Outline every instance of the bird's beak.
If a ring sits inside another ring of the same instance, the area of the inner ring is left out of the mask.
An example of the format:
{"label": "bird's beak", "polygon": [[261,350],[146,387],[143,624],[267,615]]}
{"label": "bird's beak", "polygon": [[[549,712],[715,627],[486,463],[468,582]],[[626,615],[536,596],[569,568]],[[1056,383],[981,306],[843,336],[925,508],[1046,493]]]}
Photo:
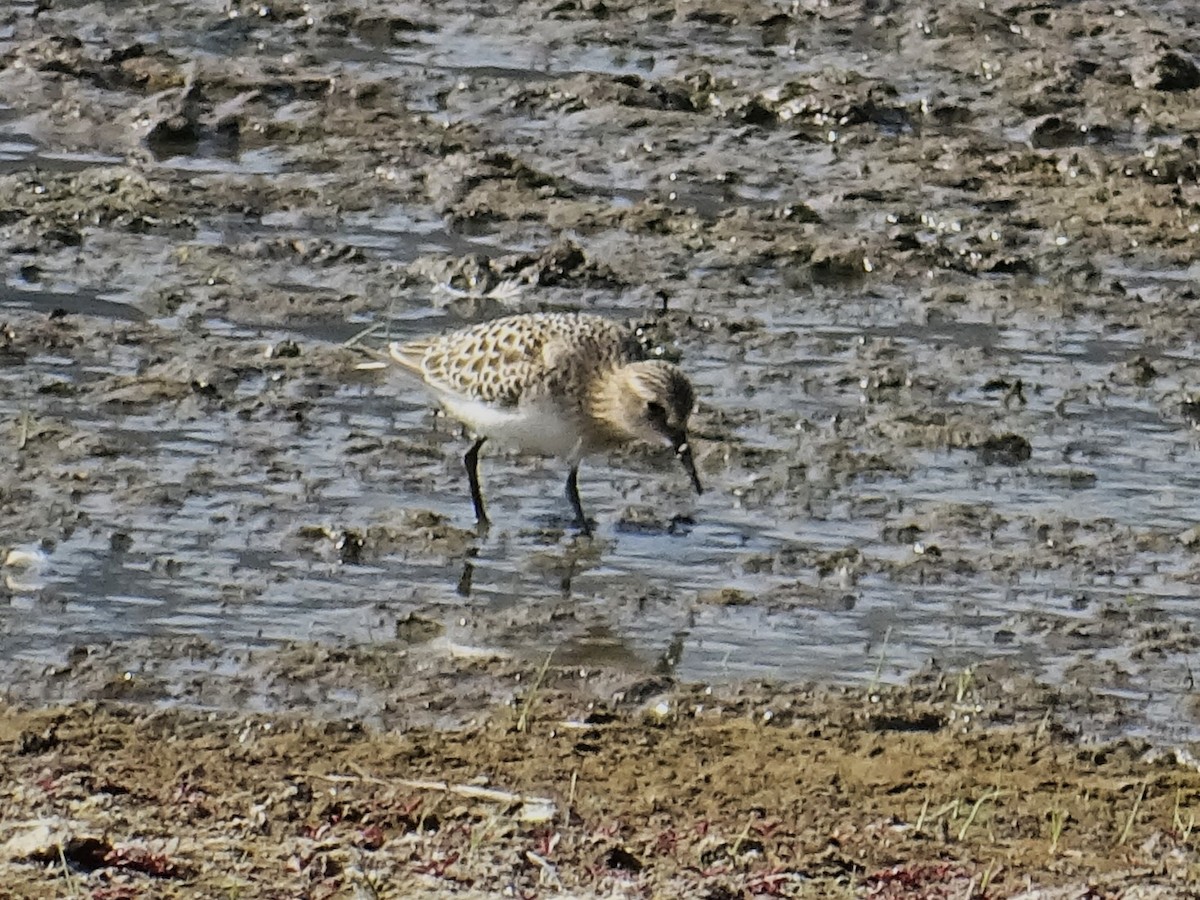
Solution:
{"label": "bird's beak", "polygon": [[703,489],[695,465],[690,445],[685,434],[681,434],[672,441],[676,454],[689,476],[697,494],[703,494]]}

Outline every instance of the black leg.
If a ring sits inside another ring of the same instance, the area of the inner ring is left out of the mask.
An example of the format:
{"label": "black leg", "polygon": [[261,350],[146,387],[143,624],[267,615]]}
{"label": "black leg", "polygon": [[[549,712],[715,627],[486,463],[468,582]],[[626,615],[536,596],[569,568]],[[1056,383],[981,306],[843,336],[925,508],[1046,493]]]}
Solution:
{"label": "black leg", "polygon": [[465,597],[470,597],[473,582],[474,566],[472,562],[468,559],[464,564],[456,589],[456,593],[460,596]]}
{"label": "black leg", "polygon": [[592,533],[583,510],[577,487],[578,471],[578,463],[570,467],[566,485],[566,495],[575,515],[577,524],[582,534],[590,537]]}
{"label": "black leg", "polygon": [[464,456],[464,462],[468,475],[472,500],[477,522],[480,526],[490,524],[486,513],[479,480],[478,467],[478,458],[480,449],[486,441],[486,437],[479,437]]}

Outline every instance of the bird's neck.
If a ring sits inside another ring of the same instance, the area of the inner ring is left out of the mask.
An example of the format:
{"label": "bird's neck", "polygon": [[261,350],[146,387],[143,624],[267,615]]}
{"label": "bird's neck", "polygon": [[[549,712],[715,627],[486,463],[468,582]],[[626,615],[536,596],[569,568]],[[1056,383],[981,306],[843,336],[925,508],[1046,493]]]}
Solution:
{"label": "bird's neck", "polygon": [[586,396],[583,411],[590,421],[597,434],[606,444],[618,444],[629,438],[629,431],[621,425],[628,417],[627,407],[635,396],[628,382],[628,377],[621,367],[606,370],[597,376]]}

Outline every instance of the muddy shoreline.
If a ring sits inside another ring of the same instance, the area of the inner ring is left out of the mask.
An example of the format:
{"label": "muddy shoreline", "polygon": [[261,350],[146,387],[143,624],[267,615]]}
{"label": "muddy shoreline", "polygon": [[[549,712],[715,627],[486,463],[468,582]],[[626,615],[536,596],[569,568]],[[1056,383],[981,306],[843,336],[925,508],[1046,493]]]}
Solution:
{"label": "muddy shoreline", "polygon": [[920,690],[830,691],[765,685],[713,690],[644,682],[603,700],[571,671],[506,669],[512,699],[461,728],[374,729],[353,720],[312,721],[308,715],[244,716],[104,703],[0,713],[4,780],[0,870],[13,897],[240,896],[586,896],[1195,897],[1200,868],[1194,825],[1200,789],[1197,761],[1135,741],[1082,745],[1047,714],[1014,724],[986,724],[1002,712],[975,688],[950,682]]}

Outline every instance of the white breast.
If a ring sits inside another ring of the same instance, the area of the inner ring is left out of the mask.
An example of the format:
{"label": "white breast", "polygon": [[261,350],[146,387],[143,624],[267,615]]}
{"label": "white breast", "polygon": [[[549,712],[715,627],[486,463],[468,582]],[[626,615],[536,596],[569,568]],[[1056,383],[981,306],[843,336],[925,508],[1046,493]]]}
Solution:
{"label": "white breast", "polygon": [[475,435],[484,436],[504,446],[524,452],[578,460],[582,445],[580,430],[577,424],[549,402],[522,403],[516,406],[502,406],[466,398],[459,395],[439,393],[439,400],[449,414],[463,422]]}

